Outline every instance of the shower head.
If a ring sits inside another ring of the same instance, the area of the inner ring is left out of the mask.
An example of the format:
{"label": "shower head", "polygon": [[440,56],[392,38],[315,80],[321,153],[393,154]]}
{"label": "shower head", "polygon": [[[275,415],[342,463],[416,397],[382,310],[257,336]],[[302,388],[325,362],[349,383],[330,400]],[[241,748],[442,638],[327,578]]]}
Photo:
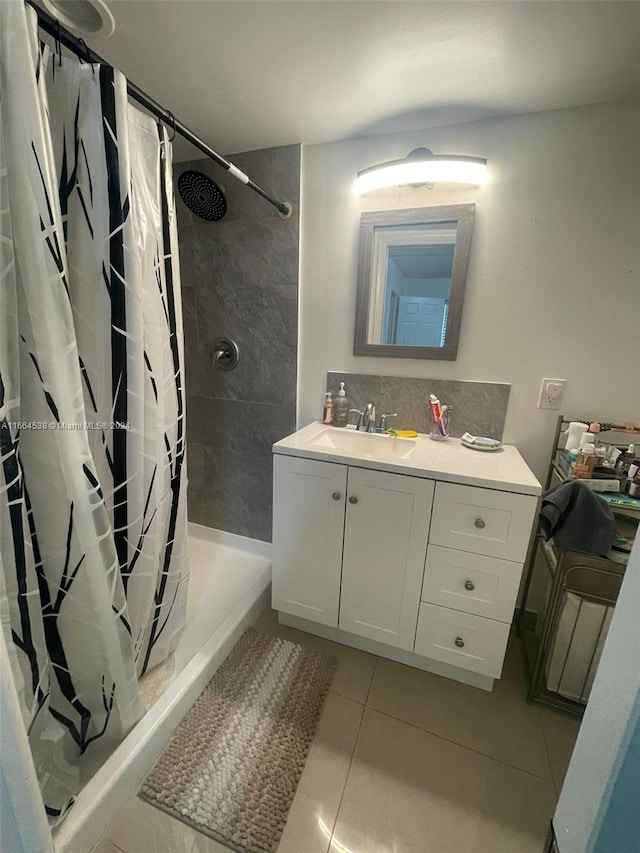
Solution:
{"label": "shower head", "polygon": [[190,170],[182,173],[178,179],[178,191],[185,205],[195,214],[204,220],[215,221],[223,218],[227,210],[227,203],[223,192],[213,180],[199,171]]}

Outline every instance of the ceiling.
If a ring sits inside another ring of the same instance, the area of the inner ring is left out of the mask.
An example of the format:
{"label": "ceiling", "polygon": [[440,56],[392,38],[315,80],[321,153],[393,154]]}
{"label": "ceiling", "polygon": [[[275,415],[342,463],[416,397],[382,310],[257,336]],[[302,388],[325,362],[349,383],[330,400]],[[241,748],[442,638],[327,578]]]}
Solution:
{"label": "ceiling", "polygon": [[417,245],[389,246],[389,260],[393,261],[405,278],[414,279],[435,278],[439,279],[450,278],[452,273],[454,245]]}
{"label": "ceiling", "polygon": [[[611,0],[523,0],[519,2],[428,0],[224,0],[107,0],[118,25],[110,39],[89,38],[90,45],[168,109],[216,150],[224,154],[298,142],[315,143],[486,118],[640,97],[640,2]],[[176,160],[199,156],[187,143],[176,140]]]}

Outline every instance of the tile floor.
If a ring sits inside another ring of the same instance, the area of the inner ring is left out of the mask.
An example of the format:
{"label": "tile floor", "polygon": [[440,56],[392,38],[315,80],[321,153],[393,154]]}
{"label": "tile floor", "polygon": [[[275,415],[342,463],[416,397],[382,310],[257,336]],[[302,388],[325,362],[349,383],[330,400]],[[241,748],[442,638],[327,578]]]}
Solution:
{"label": "tile floor", "polygon": [[[541,853],[548,825],[567,767],[579,725],[577,719],[525,701],[526,685],[520,646],[515,636],[509,646],[503,676],[491,694],[279,625],[275,612],[267,611],[255,626],[260,630],[319,648],[338,658],[338,667],[277,853]],[[135,797],[94,853],[228,853],[226,848]]]}

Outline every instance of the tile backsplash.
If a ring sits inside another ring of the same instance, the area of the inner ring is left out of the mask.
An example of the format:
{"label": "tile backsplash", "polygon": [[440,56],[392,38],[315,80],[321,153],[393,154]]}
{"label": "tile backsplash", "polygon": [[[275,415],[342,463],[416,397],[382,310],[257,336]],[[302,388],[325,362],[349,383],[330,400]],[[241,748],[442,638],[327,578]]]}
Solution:
{"label": "tile backsplash", "polygon": [[[389,421],[389,427],[401,429],[414,429],[421,433],[429,433],[431,425],[431,417],[427,399],[430,393],[434,393],[442,403],[452,407],[450,430],[452,437],[460,437],[466,430],[472,434],[486,436],[501,440],[503,435],[511,384],[503,383],[398,377],[350,373],[328,372],[326,390],[334,392],[334,398],[343,380],[351,408],[361,409],[370,401],[375,402],[377,418],[383,413],[397,412],[398,417]],[[349,422],[353,423],[356,416],[352,414]]]}

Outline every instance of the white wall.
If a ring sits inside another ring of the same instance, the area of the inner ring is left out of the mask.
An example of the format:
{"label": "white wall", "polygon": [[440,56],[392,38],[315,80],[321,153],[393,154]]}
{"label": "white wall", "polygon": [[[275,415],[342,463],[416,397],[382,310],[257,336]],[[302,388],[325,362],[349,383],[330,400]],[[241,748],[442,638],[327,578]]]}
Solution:
{"label": "white wall", "polygon": [[[541,377],[566,377],[564,414],[622,421],[640,418],[640,238],[640,102],[607,104],[303,147],[302,186],[298,423],[302,425],[321,417],[326,370],[408,376],[510,382],[512,387],[504,439],[517,445],[540,480],[544,478],[557,414],[536,409]],[[477,206],[459,351],[457,362],[358,357],[352,355],[360,213],[366,210],[415,207],[474,201]],[[383,191],[357,199],[350,192],[357,171],[370,165],[403,156],[422,144],[439,153],[459,153],[487,157],[491,181],[482,189],[429,190],[408,188]]]}

